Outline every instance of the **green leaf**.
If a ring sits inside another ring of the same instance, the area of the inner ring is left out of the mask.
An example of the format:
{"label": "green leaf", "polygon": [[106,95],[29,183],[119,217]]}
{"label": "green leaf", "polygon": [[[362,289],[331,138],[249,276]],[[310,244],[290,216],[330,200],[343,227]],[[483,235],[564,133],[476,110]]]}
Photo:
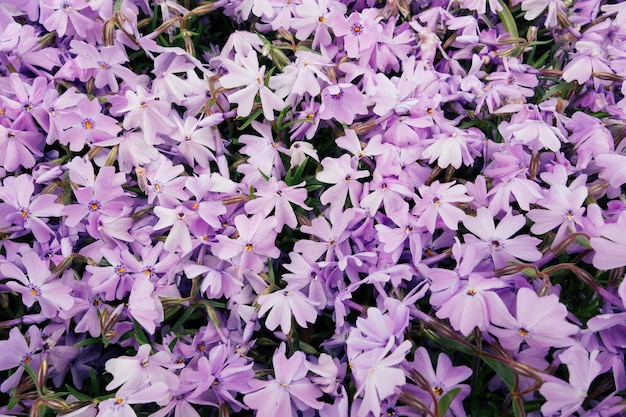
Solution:
{"label": "green leaf", "polygon": [[507,6],[503,0],[499,0],[499,3],[502,8],[503,9],[497,13],[503,23],[505,30],[514,38],[519,38],[519,33],[516,24],[515,20]]}
{"label": "green leaf", "polygon": [[451,390],[441,397],[438,403],[438,417],[444,417],[447,412],[451,404],[455,398],[461,390],[461,388],[456,388]]}
{"label": "green leaf", "polygon": [[75,397],[78,401],[91,401],[91,397],[82,393],[78,391],[74,388],[67,384],[66,383],[65,387],[69,393]]}
{"label": "green leaf", "polygon": [[11,397],[7,406],[7,410],[10,410],[18,404],[21,400],[21,398],[19,397]]}
{"label": "green leaf", "polygon": [[515,391],[515,374],[513,370],[501,362],[492,358],[482,356],[481,359],[491,367],[502,379],[510,390],[513,392]]}
{"label": "green leaf", "polygon": [[150,342],[148,338],[138,322],[133,318],[132,320],[133,322],[135,339],[136,339],[139,345],[147,344],[151,343]]}
{"label": "green leaf", "polygon": [[521,402],[521,398],[517,397],[516,397],[513,402],[513,409],[515,417],[525,417],[526,415],[524,408]]}
{"label": "green leaf", "polygon": [[247,118],[242,124],[242,125],[238,127],[238,130],[241,131],[245,129],[263,113],[263,109],[262,108],[258,108],[250,115]]}
{"label": "green leaf", "polygon": [[190,316],[193,313],[197,306],[196,304],[192,304],[187,308],[174,324],[171,329],[175,332],[177,332],[179,328],[181,328],[184,323]]}
{"label": "green leaf", "polygon": [[102,343],[102,340],[100,339],[92,338],[88,338],[84,340],[78,342],[73,345],[75,347],[82,347],[95,344]]}
{"label": "green leaf", "polygon": [[95,369],[91,368],[93,369],[90,369],[90,375],[91,389],[93,394],[96,395],[100,393],[101,389],[97,374],[96,373]]}
{"label": "green leaf", "polygon": [[285,183],[289,186],[298,185],[301,181],[303,173],[309,159],[307,156],[292,174],[292,168],[287,173],[285,179]]}

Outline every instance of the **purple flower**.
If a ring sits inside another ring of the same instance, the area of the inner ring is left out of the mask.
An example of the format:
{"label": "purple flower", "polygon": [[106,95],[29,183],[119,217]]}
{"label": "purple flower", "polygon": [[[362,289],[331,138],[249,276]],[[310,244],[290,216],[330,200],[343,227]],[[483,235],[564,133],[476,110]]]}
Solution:
{"label": "purple flower", "polygon": [[234,221],[238,236],[235,240],[223,235],[217,236],[218,242],[213,245],[213,251],[220,259],[229,260],[229,259],[238,258],[240,271],[243,272],[249,269],[257,273],[263,271],[267,257],[276,258],[280,255],[280,251],[276,248],[275,243],[276,234],[275,229],[277,221],[275,217],[266,218],[260,215],[253,215],[251,218],[244,215],[238,215]]}
{"label": "purple flower", "polygon": [[36,301],[39,305],[42,313],[46,318],[53,318],[57,316],[60,310],[67,310],[71,308],[74,302],[74,298],[70,295],[72,288],[65,285],[60,282],[53,277],[45,261],[43,261],[37,253],[31,251],[26,253],[21,257],[21,262],[24,266],[26,270],[26,274],[13,263],[3,262],[0,266],[0,272],[4,279],[13,279],[17,281],[9,281],[6,285],[12,290],[21,294],[24,305],[30,308]]}
{"label": "purple flower", "polygon": [[341,83],[327,86],[321,93],[322,101],[319,111],[319,115],[322,120],[334,119],[341,123],[352,124],[356,115],[365,113],[364,96],[355,85],[347,83]]}
{"label": "purple flower", "polygon": [[381,401],[395,394],[397,388],[405,385],[406,379],[404,371],[400,366],[411,347],[411,342],[405,341],[392,352],[388,354],[394,344],[391,338],[386,346],[369,350],[350,359],[351,368],[357,391],[355,396],[364,396],[357,412],[357,417],[364,417],[370,414],[377,416],[381,414]]}
{"label": "purple flower", "polygon": [[464,220],[467,215],[453,203],[469,202],[473,199],[466,194],[467,189],[463,185],[452,182],[442,184],[437,180],[428,186],[424,185],[420,186],[419,190],[421,197],[417,202],[412,213],[418,216],[417,226],[425,226],[431,234],[434,233],[437,224],[437,220],[441,218],[446,226],[453,230],[457,230],[459,222]]}
{"label": "purple flower", "polygon": [[475,251],[475,256],[482,258],[489,255],[493,261],[496,268],[501,268],[507,265],[509,261],[519,259],[527,261],[538,261],[542,256],[541,252],[536,247],[542,242],[536,238],[526,235],[519,235],[512,238],[510,237],[523,227],[527,221],[523,215],[513,216],[510,211],[495,227],[494,218],[487,208],[480,207],[477,211],[476,217],[466,217],[463,223],[466,228],[477,236],[479,240],[470,235],[464,235],[465,243]]}
{"label": "purple flower", "polygon": [[136,355],[132,357],[126,356],[122,356],[110,359],[106,363],[105,370],[113,375],[113,380],[105,387],[108,391],[116,388],[121,387],[120,391],[129,391],[149,385],[153,386],[157,385],[164,384],[171,389],[176,389],[179,384],[179,378],[172,370],[183,368],[183,364],[175,364],[171,354],[164,350],[160,350],[151,355],[151,344],[144,344],[139,347]]}
{"label": "purple flower", "polygon": [[245,204],[246,212],[250,214],[259,214],[266,218],[273,209],[277,220],[276,231],[280,232],[285,224],[293,229],[298,225],[297,220],[293,209],[290,203],[297,205],[307,210],[311,209],[304,202],[307,197],[307,191],[302,187],[304,183],[294,186],[289,186],[283,181],[277,182],[273,176],[264,187],[259,189],[255,193],[255,198]]}
{"label": "purple flower", "polygon": [[5,179],[3,184],[0,188],[0,199],[4,201],[4,204],[0,203],[0,215],[4,215],[5,219],[13,224],[23,226],[31,231],[38,242],[48,242],[51,236],[55,234],[48,224],[41,219],[43,217],[60,217],[63,206],[55,202],[57,198],[54,194],[39,194],[33,198],[35,190],[32,177],[27,174],[24,174],[17,177],[10,177]]}
{"label": "purple flower", "polygon": [[260,306],[258,314],[261,318],[269,311],[266,321],[266,327],[270,330],[274,330],[280,325],[281,330],[286,336],[291,331],[292,316],[301,327],[308,328],[307,323],[315,323],[317,316],[317,311],[315,307],[315,303],[311,301],[299,290],[286,288],[286,289],[269,294],[260,295],[257,301]]}
{"label": "purple flower", "polygon": [[481,330],[488,329],[491,319],[495,312],[505,308],[503,303],[499,296],[491,290],[505,287],[506,283],[496,278],[491,279],[485,278],[476,273],[471,273],[467,282],[459,290],[459,291],[448,300],[442,304],[436,314],[440,318],[448,318],[451,324],[454,329],[460,331],[463,335],[467,336],[477,327]]}
{"label": "purple flower", "polygon": [[457,388],[462,388],[450,405],[449,411],[445,416],[465,416],[462,401],[469,394],[470,390],[469,385],[459,383],[471,376],[472,370],[466,366],[453,366],[451,359],[445,354],[441,352],[438,356],[436,370],[435,372],[427,349],[423,347],[419,347],[415,352],[413,362],[409,363],[410,369],[410,374],[416,371],[428,386],[417,385],[417,386],[407,385],[406,390],[424,402],[430,408],[434,407],[433,396],[437,401],[448,392]]}
{"label": "purple flower", "polygon": [[167,402],[170,392],[170,387],[161,381],[152,385],[147,386],[143,385],[136,387],[123,387],[115,393],[114,397],[103,401],[98,404],[98,413],[96,417],[136,417],[137,415],[132,406],[134,404],[145,404],[155,402],[163,405]]}
{"label": "purple flower", "polygon": [[0,340],[0,351],[2,351],[2,355],[0,355],[0,370],[7,370],[19,367],[10,377],[3,381],[0,387],[1,392],[7,393],[18,384],[24,371],[23,365],[29,366],[33,369],[38,369],[41,359],[41,354],[38,352],[43,348],[40,330],[36,326],[32,326],[27,330],[28,341],[16,326],[9,331],[8,339],[4,340]]}
{"label": "purple flower", "polygon": [[551,347],[564,347],[572,345],[574,341],[570,337],[578,332],[579,327],[564,320],[568,314],[567,308],[559,302],[557,295],[548,295],[540,298],[532,289],[524,287],[519,290],[516,295],[515,318],[505,309],[494,309],[490,320],[496,327],[491,327],[489,332],[497,336],[501,344],[507,349],[515,351],[519,349],[522,342],[526,342],[530,347],[541,349],[547,349]]}
{"label": "purple flower", "polygon": [[362,184],[358,180],[369,176],[369,172],[364,170],[357,170],[358,165],[355,160],[348,155],[345,154],[338,158],[325,157],[321,162],[323,169],[317,174],[316,178],[321,182],[334,185],[325,190],[320,197],[322,204],[329,204],[330,202],[331,207],[336,206],[343,207],[346,198],[349,194],[351,203],[357,207],[362,189]]}
{"label": "purple flower", "polygon": [[36,161],[35,157],[41,157],[43,154],[41,150],[44,144],[44,139],[40,132],[23,130],[12,127],[6,127],[0,124],[0,166],[10,172],[16,171],[20,166],[26,168],[31,168],[35,165]]}
{"label": "purple flower", "polygon": [[209,351],[207,356],[200,357],[195,367],[187,367],[181,372],[180,379],[182,384],[190,386],[192,390],[187,396],[189,401],[196,404],[206,404],[218,407],[222,404],[227,403],[236,411],[246,407],[234,397],[237,393],[249,391],[249,382],[254,379],[253,363],[244,358],[230,346],[223,344],[218,344]]}
{"label": "purple flower", "polygon": [[134,88],[136,84],[136,79],[135,75],[132,71],[120,64],[129,62],[124,49],[117,44],[113,46],[104,46],[98,51],[95,46],[81,41],[74,40],[70,42],[71,50],[69,51],[77,54],[76,63],[78,67],[84,70],[91,70],[95,75],[94,84],[96,88],[101,88],[108,86],[113,93],[117,93],[119,89],[117,77],[121,78],[129,85]]}
{"label": "purple flower", "polygon": [[367,53],[370,53],[378,38],[378,23],[381,19],[376,8],[364,9],[362,13],[352,12],[348,18],[341,14],[335,14],[332,23],[333,32],[339,37],[343,37],[344,46],[349,58],[358,58]]}
{"label": "purple flower", "polygon": [[221,64],[228,70],[228,73],[220,78],[221,85],[226,88],[230,88],[245,87],[227,96],[229,102],[238,104],[237,111],[237,115],[241,117],[247,116],[251,113],[255,97],[260,96],[264,117],[268,120],[274,120],[274,110],[281,111],[286,104],[280,98],[265,85],[265,66],[259,67],[258,58],[256,52],[252,51],[246,57],[242,54],[237,54],[234,62],[225,58]]}
{"label": "purple flower", "polygon": [[59,127],[64,130],[60,133],[59,142],[64,145],[69,145],[71,151],[77,152],[81,150],[86,144],[102,142],[116,136],[121,130],[116,120],[101,113],[101,106],[98,100],[91,100],[84,98],[77,103],[75,111],[64,116],[59,122]]}
{"label": "purple flower", "polygon": [[626,265],[626,258],[624,254],[626,250],[626,214],[623,212],[615,223],[608,223],[600,228],[601,237],[594,237],[590,239],[590,245],[595,251],[593,259],[593,264],[597,269],[606,270],[617,268]]}
{"label": "purple flower", "polygon": [[592,382],[602,371],[602,366],[597,359],[599,352],[596,350],[589,353],[579,345],[575,345],[558,355],[561,362],[567,365],[569,373],[569,384],[559,380],[555,381],[551,380],[544,382],[539,391],[547,400],[541,407],[541,412],[546,416],[563,415],[571,415],[579,410],[586,397],[590,386]]}

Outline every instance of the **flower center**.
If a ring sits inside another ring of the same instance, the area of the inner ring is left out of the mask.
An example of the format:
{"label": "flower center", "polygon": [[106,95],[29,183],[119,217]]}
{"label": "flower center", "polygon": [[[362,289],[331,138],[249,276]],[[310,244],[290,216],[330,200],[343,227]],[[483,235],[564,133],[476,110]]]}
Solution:
{"label": "flower center", "polygon": [[528,336],[529,332],[525,329],[524,328],[520,328],[519,330],[518,328],[518,333],[521,337],[525,337]]}
{"label": "flower center", "polygon": [[351,29],[353,34],[357,36],[359,36],[361,35],[363,30],[363,26],[359,23],[356,23],[352,25]]}

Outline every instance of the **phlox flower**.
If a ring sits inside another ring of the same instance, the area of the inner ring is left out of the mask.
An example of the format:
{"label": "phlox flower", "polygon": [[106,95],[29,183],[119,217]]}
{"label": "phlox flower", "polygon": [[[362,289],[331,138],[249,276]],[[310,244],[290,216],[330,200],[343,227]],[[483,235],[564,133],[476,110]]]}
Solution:
{"label": "phlox flower", "polygon": [[184,365],[175,363],[172,354],[164,350],[160,350],[151,355],[151,344],[144,344],[139,347],[135,356],[121,356],[107,360],[105,367],[106,371],[113,375],[113,379],[106,387],[107,391],[121,387],[122,390],[129,391],[149,385],[154,386],[154,385],[165,384],[171,389],[176,389],[179,385],[179,378],[174,372],[175,369],[180,369]]}
{"label": "phlox flower", "polygon": [[292,316],[301,327],[306,328],[308,327],[307,323],[314,323],[317,317],[317,311],[315,307],[315,303],[307,298],[300,290],[287,288],[270,294],[264,294],[259,297],[257,303],[261,306],[258,313],[260,317],[264,317],[269,310],[266,321],[266,327],[270,330],[274,330],[280,325],[281,331],[286,335],[290,333],[292,322]]}
{"label": "phlox flower", "polygon": [[134,282],[134,274],[138,274],[143,272],[142,267],[138,260],[126,249],[122,250],[116,246],[114,249],[104,248],[101,249],[101,254],[110,266],[90,265],[86,266],[87,271],[92,275],[87,279],[94,292],[98,294],[102,293],[107,301],[116,299],[120,299],[131,290]]}
{"label": "phlox flower", "polygon": [[508,350],[517,351],[524,341],[531,347],[539,349],[548,349],[552,347],[564,347],[572,345],[575,341],[570,337],[579,331],[579,327],[564,320],[568,314],[567,308],[558,301],[558,297],[552,294],[540,298],[531,288],[523,287],[516,294],[516,301],[515,318],[505,309],[495,309],[491,317],[492,324],[499,327],[491,327],[489,332],[497,336],[501,344]]}
{"label": "phlox flower", "polygon": [[4,371],[7,370],[17,368],[11,376],[4,380],[0,386],[0,392],[8,393],[12,389],[19,383],[24,371],[24,366],[29,366],[34,370],[38,369],[42,356],[40,352],[43,347],[41,332],[36,326],[31,326],[26,332],[28,339],[23,335],[18,327],[13,327],[9,332],[7,340],[0,340],[0,351],[3,353],[0,356],[0,370]]}
{"label": "phlox flower", "polygon": [[[553,247],[563,240],[566,236],[568,232],[575,232],[577,228],[582,226],[582,217],[585,210],[583,204],[588,194],[587,188],[583,185],[576,183],[572,183],[569,187],[559,184],[553,184],[550,188],[546,196],[536,203],[543,208],[532,209],[527,213],[527,217],[534,222],[531,231],[538,236],[558,227],[558,229],[553,243]],[[584,178],[582,182],[584,185]]]}
{"label": "phlox flower", "polygon": [[419,217],[416,224],[421,227],[426,227],[431,234],[434,233],[438,219],[441,219],[448,228],[452,230],[457,230],[459,222],[465,220],[465,213],[454,204],[457,203],[469,202],[473,199],[465,193],[467,190],[465,186],[454,182],[455,181],[442,184],[437,180],[429,185],[423,185],[419,187],[419,192],[421,196],[417,201],[412,213]]}
{"label": "phlox flower", "polygon": [[242,272],[249,269],[256,273],[261,272],[264,268],[267,257],[276,258],[280,255],[280,251],[275,245],[275,239],[277,235],[275,229],[277,222],[276,217],[270,217],[266,218],[260,215],[254,215],[250,217],[243,215],[235,216],[234,223],[239,236],[235,240],[223,235],[217,235],[217,242],[213,246],[213,251],[220,259],[227,260],[234,258],[238,258],[240,271]]}
{"label": "phlox flower", "polygon": [[522,215],[515,216],[509,211],[505,217],[495,226],[494,219],[488,208],[478,208],[476,217],[467,216],[463,221],[464,226],[472,233],[478,237],[477,239],[470,235],[465,235],[465,243],[474,250],[474,256],[482,259],[486,256],[490,256],[496,268],[504,267],[511,261],[518,259],[534,262],[540,259],[542,255],[537,246],[541,243],[540,239],[526,235],[520,235],[510,238],[525,225],[527,219]]}
{"label": "phlox flower", "polygon": [[10,172],[16,171],[19,167],[30,168],[34,167],[36,162],[35,158],[43,156],[41,149],[43,149],[44,139],[40,132],[34,131],[22,130],[11,126],[7,128],[0,123],[0,165],[6,170]]}
{"label": "phlox flower", "polygon": [[[88,161],[78,169],[85,169],[84,173],[73,174],[70,170],[70,179],[85,180],[85,187],[74,189],[77,204],[66,205],[62,210],[62,215],[67,216],[65,224],[70,227],[74,227],[86,217],[88,221],[93,227],[97,228],[97,221],[100,214],[116,218],[126,212],[132,204],[129,196],[122,187],[126,180],[125,173],[115,172],[115,167],[102,167],[95,177],[93,167]],[[88,174],[86,179],[83,175]]]}
{"label": "phlox flower", "polygon": [[343,207],[347,196],[350,195],[350,200],[353,206],[358,206],[359,199],[363,185],[358,179],[369,177],[369,172],[365,170],[358,170],[356,161],[346,154],[344,154],[337,158],[326,157],[321,161],[322,169],[315,177],[321,182],[333,185],[324,191],[320,197],[322,204],[329,204],[333,206]]}
{"label": "phlox flower", "polygon": [[[189,194],[185,189],[185,183],[188,179],[181,175],[184,171],[184,165],[174,165],[171,160],[161,155],[157,159],[147,164],[143,167],[143,172],[138,167],[136,172],[142,172],[140,179],[139,184],[143,191],[147,193],[147,202],[152,205],[157,199],[159,205],[164,207],[171,208],[176,206],[189,198]],[[140,181],[145,178],[144,182]]]}
{"label": "phlox flower", "polygon": [[475,142],[480,141],[480,138],[476,138],[462,130],[454,128],[450,131],[433,135],[432,139],[428,140],[429,145],[422,153],[423,158],[428,158],[430,164],[437,160],[437,164],[440,168],[445,169],[450,165],[457,169],[463,164],[470,166],[473,162],[473,157],[468,144]]}
{"label": "phlox flower", "polygon": [[5,220],[14,224],[22,226],[31,231],[38,242],[48,242],[55,233],[50,227],[42,218],[49,217],[60,217],[63,206],[56,202],[56,196],[52,194],[39,194],[33,198],[35,190],[33,179],[29,174],[23,174],[17,177],[7,177],[0,188],[0,200],[5,202],[0,204],[0,216],[3,216]]}
{"label": "phlox flower", "polygon": [[74,298],[70,295],[72,289],[53,277],[45,261],[42,260],[38,254],[33,251],[28,251],[21,258],[21,262],[24,266],[26,270],[26,274],[13,263],[4,262],[0,264],[0,273],[3,279],[13,279],[6,284],[8,288],[22,295],[22,301],[26,307],[31,307],[36,301],[41,309],[41,313],[48,318],[53,318],[57,316],[60,310],[68,310],[74,305]]}
{"label": "phlox flower", "polygon": [[132,405],[137,404],[144,404],[156,402],[163,406],[167,401],[171,390],[169,386],[163,382],[159,382],[149,386],[127,387],[123,387],[115,393],[115,397],[104,400],[98,404],[98,413],[95,417],[137,417]]}
{"label": "phlox flower", "polygon": [[334,0],[302,0],[301,4],[296,5],[296,12],[291,22],[291,28],[296,31],[295,35],[298,40],[305,40],[313,33],[312,49],[317,50],[319,46],[326,46],[332,44],[332,38],[329,30],[331,27],[329,20],[335,14],[343,15],[346,11],[346,6],[338,1]]}
{"label": "phlox flower", "polygon": [[622,155],[620,154],[607,152],[595,157],[595,161],[596,165],[602,168],[599,177],[608,181],[611,187],[618,188],[625,184],[626,184],[626,155]]}
{"label": "phlox flower", "polygon": [[461,387],[461,391],[457,395],[451,404],[446,416],[454,416],[458,417],[465,416],[465,412],[463,408],[462,401],[469,394],[470,390],[469,385],[459,383],[471,376],[472,370],[466,366],[453,366],[451,360],[446,354],[442,353],[438,354],[436,369],[434,369],[427,349],[423,347],[419,347],[415,352],[413,361],[409,364],[410,368],[409,375],[413,372],[417,372],[423,380],[423,382],[428,383],[431,392],[424,391],[427,387],[407,385],[407,390],[421,400],[429,407],[434,407],[433,396],[438,400],[451,390]]}
{"label": "phlox flower", "polygon": [[441,319],[448,318],[451,324],[454,329],[460,331],[463,335],[467,336],[477,327],[481,330],[486,330],[489,326],[491,318],[495,312],[505,308],[502,299],[492,290],[505,287],[506,283],[502,280],[485,278],[476,272],[469,275],[468,281],[462,284],[458,292],[445,302],[441,306],[435,315]]}
{"label": "phlox flower", "polygon": [[94,74],[94,87],[101,88],[108,86],[113,93],[117,93],[119,89],[117,77],[123,79],[130,87],[136,87],[136,76],[132,71],[122,65],[128,61],[125,51],[117,44],[110,46],[103,46],[99,50],[93,45],[77,40],[70,41],[71,51],[76,54],[76,63],[78,67],[84,70],[91,70]]}
{"label": "phlox flower", "polygon": [[148,144],[153,145],[157,143],[157,135],[168,135],[175,126],[169,115],[171,111],[171,104],[149,91],[141,85],[137,85],[137,91],[127,90],[124,97],[118,105],[114,105],[111,109],[111,114],[123,115],[123,125],[124,129],[129,130],[137,127],[141,128],[145,139]]}
{"label": "phlox flower", "polygon": [[174,140],[179,143],[178,150],[185,158],[188,164],[193,166],[194,162],[204,168],[209,167],[210,161],[216,161],[214,153],[216,149],[216,141],[221,140],[217,131],[211,127],[198,127],[200,121],[193,117],[187,117],[184,121],[175,116],[174,121],[177,127],[170,136]]}
{"label": "phlox flower", "polygon": [[346,343],[348,356],[355,357],[357,352],[362,352],[377,348],[382,348],[386,346],[390,340],[400,340],[409,323],[409,310],[405,305],[394,299],[389,298],[384,301],[388,311],[383,314],[380,309],[373,307],[367,308],[367,316],[357,318],[356,323],[356,327],[351,330]]}
{"label": "phlox flower", "polygon": [[489,7],[492,12],[496,13],[502,10],[502,5],[496,0],[462,0],[461,4],[464,7],[471,10],[475,10],[479,15],[485,14],[487,10],[486,6],[489,4]]}
{"label": "phlox flower", "polygon": [[64,130],[60,133],[59,142],[64,145],[69,145],[71,151],[78,152],[87,144],[102,142],[116,136],[122,130],[116,119],[102,114],[101,106],[97,99],[91,100],[84,98],[78,102],[74,111],[65,115],[59,121],[59,127]]}
{"label": "phlox flower", "polygon": [[150,334],[154,334],[157,325],[163,321],[163,309],[161,303],[155,293],[155,287],[147,277],[141,277],[135,280],[131,289],[128,304],[128,312],[132,318],[136,321]]}
{"label": "phlox flower", "polygon": [[294,250],[306,255],[309,259],[316,260],[321,256],[325,254],[324,261],[332,261],[336,256],[341,258],[350,254],[350,249],[348,243],[348,239],[351,233],[347,226],[354,217],[354,211],[350,209],[345,210],[339,207],[336,208],[331,208],[329,212],[329,220],[323,217],[319,217],[313,220],[311,226],[301,226],[300,230],[304,233],[309,233],[319,238],[315,241],[306,239],[300,240],[295,243]]}
{"label": "phlox flower", "polygon": [[352,124],[356,115],[366,113],[364,96],[355,85],[348,83],[340,83],[325,87],[321,94],[322,102],[319,111],[319,115],[322,120],[334,119],[341,123]]}
{"label": "phlox flower", "polygon": [[280,232],[285,224],[294,230],[298,223],[293,209],[290,203],[297,205],[307,210],[312,209],[304,203],[307,196],[306,189],[302,188],[304,183],[294,186],[289,186],[283,181],[278,181],[272,176],[265,186],[259,189],[255,193],[255,198],[245,204],[245,209],[248,214],[260,214],[264,217],[268,216],[273,209],[277,220],[276,227],[276,231]]}
{"label": "phlox flower", "polygon": [[209,350],[208,355],[199,358],[194,367],[187,367],[182,370],[180,377],[182,385],[190,386],[191,390],[187,396],[189,402],[196,404],[206,404],[218,407],[222,404],[227,403],[236,411],[246,407],[234,397],[239,393],[249,390],[249,383],[254,377],[253,364],[234,350],[232,346],[219,344]]}
{"label": "phlox flower", "polygon": [[172,208],[168,208],[160,206],[154,208],[154,213],[159,217],[159,221],[153,226],[154,230],[159,230],[168,228],[168,233],[164,247],[165,251],[173,252],[190,253],[193,247],[190,229],[200,229],[203,222],[197,211],[198,203],[190,201],[180,204]]}
{"label": "phlox flower", "polygon": [[89,3],[85,0],[41,0],[41,13],[40,20],[45,28],[51,32],[56,31],[59,37],[75,35],[76,34],[81,38],[95,40],[99,24],[88,16],[89,9]]}
{"label": "phlox flower", "polygon": [[[590,246],[594,249],[593,264],[597,269],[606,270],[617,268],[626,265],[626,214],[622,213],[615,223],[608,223],[600,228],[601,237],[592,237],[590,240]],[[625,285],[620,288],[626,288]]]}
{"label": "phlox flower", "polygon": [[243,88],[228,95],[229,103],[237,103],[237,115],[241,117],[246,117],[251,113],[255,97],[259,94],[265,119],[272,121],[274,118],[274,110],[280,111],[285,107],[285,103],[273,92],[265,85],[265,66],[259,67],[257,53],[253,51],[245,56],[241,54],[237,54],[234,61],[227,59],[222,60],[222,64],[229,72],[222,76],[219,81],[224,88],[234,88],[243,87]]}
{"label": "phlox flower", "polygon": [[574,345],[559,355],[559,358],[562,363],[566,364],[569,372],[569,383],[550,380],[543,383],[539,391],[547,400],[542,406],[541,411],[543,415],[549,416],[562,415],[560,416],[572,415],[579,410],[586,397],[590,386],[593,381],[602,371],[602,365],[597,359],[599,351],[595,350],[589,353],[581,345]]}
{"label": "phlox flower", "polygon": [[324,404],[317,399],[324,393],[307,377],[306,359],[303,352],[297,351],[288,359],[285,354],[286,348],[285,344],[281,343],[280,347],[275,351],[272,361],[274,369],[274,378],[266,381],[254,380],[250,382],[251,389],[244,397],[244,403],[256,412],[256,417],[290,416],[294,417],[298,415],[298,410],[303,411],[310,409],[320,410]]}
{"label": "phlox flower", "polygon": [[275,172],[277,176],[282,176],[284,172],[284,167],[281,159],[280,154],[289,154],[289,152],[282,143],[275,141],[272,132],[272,126],[268,123],[261,123],[254,121],[251,125],[254,130],[258,132],[260,136],[246,134],[239,136],[239,142],[245,145],[239,152],[249,156],[248,163],[255,167],[254,172],[259,170],[264,174],[272,177]]}
{"label": "phlox flower", "polygon": [[362,13],[352,12],[347,18],[342,14],[335,14],[332,23],[333,32],[338,37],[343,37],[344,47],[349,58],[358,58],[367,51],[373,48],[378,38],[378,24],[382,17],[378,15],[378,10],[373,8],[369,8],[362,11]]}
{"label": "phlox flower", "polygon": [[566,7],[562,0],[522,0],[522,9],[525,13],[524,18],[529,21],[531,21],[535,19],[547,10],[546,17],[544,24],[547,28],[552,29],[556,27],[558,23],[557,17],[558,13],[565,14],[566,12]]}
{"label": "phlox flower", "polygon": [[396,348],[393,352],[389,353],[394,344],[394,339],[390,339],[384,347],[372,349],[358,355],[350,360],[351,369],[357,390],[355,396],[363,396],[363,399],[357,411],[357,417],[364,417],[370,415],[378,416],[381,412],[381,401],[395,394],[396,389],[406,384],[405,372],[400,365],[411,348],[411,342],[405,341]]}
{"label": "phlox flower", "polygon": [[[563,69],[562,77],[565,81],[570,82],[576,80],[579,84],[583,84],[591,78],[593,73],[603,72],[604,73],[612,74],[613,72],[609,66],[609,62],[604,46],[605,39],[598,33],[591,32],[584,35],[584,37],[575,43],[576,52],[572,58]],[[594,79],[594,84],[599,87],[602,81]]]}

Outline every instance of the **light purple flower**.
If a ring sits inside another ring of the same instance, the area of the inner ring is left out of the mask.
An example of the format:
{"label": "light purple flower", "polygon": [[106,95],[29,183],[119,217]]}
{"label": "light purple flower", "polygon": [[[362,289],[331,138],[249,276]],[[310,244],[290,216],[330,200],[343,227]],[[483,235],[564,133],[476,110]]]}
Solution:
{"label": "light purple flower", "polygon": [[523,287],[516,294],[516,302],[515,317],[505,309],[493,309],[491,316],[491,321],[496,327],[491,327],[489,332],[497,336],[501,344],[507,349],[515,351],[519,349],[521,343],[525,342],[531,347],[539,349],[547,349],[553,347],[564,347],[572,345],[575,341],[570,337],[578,332],[579,327],[564,320],[568,314],[567,308],[559,302],[558,297],[552,294],[540,298],[531,288]]}
{"label": "light purple flower", "polygon": [[249,407],[256,410],[256,417],[272,417],[278,415],[288,417],[297,415],[297,410],[304,411],[310,409],[320,410],[324,404],[317,399],[324,393],[307,377],[308,370],[305,364],[306,360],[304,353],[297,351],[288,359],[285,355],[286,346],[283,342],[273,355],[274,378],[266,381],[252,380],[250,384],[252,389],[244,396],[244,403]]}
{"label": "light purple flower", "polygon": [[292,317],[302,328],[308,328],[307,323],[315,323],[317,316],[317,311],[315,307],[315,303],[310,300],[299,290],[287,288],[270,294],[264,294],[259,297],[257,302],[260,306],[259,313],[259,317],[264,317],[269,310],[265,324],[269,330],[274,330],[280,325],[281,330],[286,336],[290,332],[292,325]]}
{"label": "light purple flower", "polygon": [[328,86],[321,92],[322,102],[319,111],[319,115],[322,120],[334,119],[341,123],[352,124],[356,115],[365,113],[364,96],[355,85],[348,83],[341,83]]}
{"label": "light purple flower", "polygon": [[46,318],[53,318],[57,316],[60,310],[68,310],[73,306],[74,300],[70,293],[72,292],[72,288],[65,285],[54,278],[51,274],[46,263],[42,260],[38,254],[33,251],[29,251],[22,256],[21,261],[26,270],[26,274],[13,263],[3,262],[0,266],[0,272],[3,279],[14,279],[6,284],[10,289],[17,292],[22,295],[22,301],[26,307],[31,307],[36,301],[39,305],[42,313]]}
{"label": "light purple flower", "polygon": [[542,256],[541,252],[536,247],[542,242],[536,238],[526,235],[511,237],[525,225],[527,219],[522,215],[515,216],[509,211],[505,217],[495,226],[493,217],[487,208],[478,208],[476,217],[467,216],[463,222],[465,227],[481,240],[479,240],[470,235],[464,235],[465,243],[475,251],[475,256],[482,258],[490,256],[496,268],[501,268],[507,265],[509,261],[519,259],[527,261],[538,261]]}

